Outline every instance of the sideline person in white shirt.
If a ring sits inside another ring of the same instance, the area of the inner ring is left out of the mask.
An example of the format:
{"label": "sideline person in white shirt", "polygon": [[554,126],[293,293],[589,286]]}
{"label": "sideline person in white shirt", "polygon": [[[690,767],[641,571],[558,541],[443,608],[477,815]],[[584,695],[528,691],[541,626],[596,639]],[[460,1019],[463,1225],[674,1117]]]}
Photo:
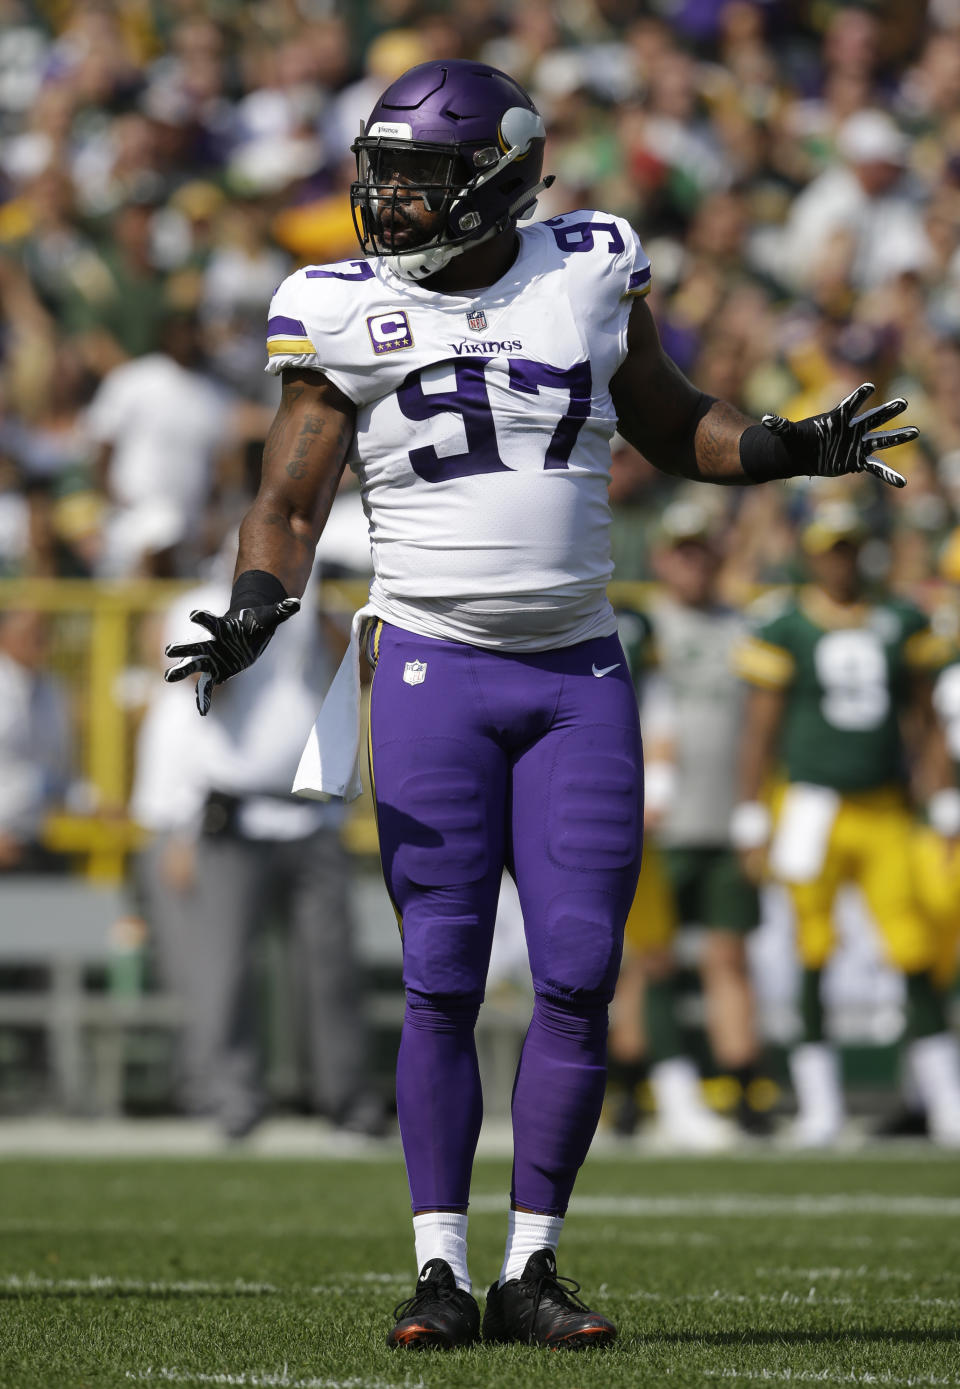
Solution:
{"label": "sideline person in white shirt", "polygon": [[48,636],[47,621],[39,612],[25,610],[0,612],[0,873],[60,866],[41,846],[40,840],[45,816],[62,798],[68,786],[70,762],[68,713],[65,696],[54,678],[46,672]]}
{"label": "sideline person in white shirt", "polygon": [[136,571],[145,551],[164,550],[191,542],[200,527],[213,482],[216,457],[228,441],[231,410],[230,396],[203,372],[198,327],[192,314],[171,314],[164,326],[161,351],[122,364],[105,377],[89,408],[86,424],[89,437],[98,450],[97,464],[102,484],[115,508],[107,520],[101,569],[105,576],[126,576]]}
{"label": "sideline person in white shirt", "polygon": [[[331,661],[318,612],[315,578],[306,592],[307,621],[280,632],[253,679],[232,685],[207,724],[197,721],[190,690],[169,685],[160,690],[142,727],[132,813],[160,833],[158,848],[144,861],[146,892],[154,901],[159,950],[171,982],[184,999],[183,1096],[188,1109],[213,1113],[227,1136],[240,1139],[257,1125],[266,1107],[252,982],[258,936],[274,914],[290,929],[300,997],[290,1003],[303,1022],[310,1104],[343,1129],[377,1136],[384,1128],[384,1106],[369,1084],[361,975],[348,890],[350,866],[341,841],[343,803],[322,804],[294,799],[289,790],[305,739],[331,675]],[[230,583],[214,581],[181,597],[167,616],[168,633],[182,632],[193,610],[228,600]]]}

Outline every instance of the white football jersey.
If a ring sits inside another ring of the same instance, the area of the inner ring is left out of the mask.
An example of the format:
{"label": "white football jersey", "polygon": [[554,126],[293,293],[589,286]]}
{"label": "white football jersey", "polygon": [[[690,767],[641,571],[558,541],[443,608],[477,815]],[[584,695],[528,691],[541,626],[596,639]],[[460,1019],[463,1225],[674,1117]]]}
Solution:
{"label": "white football jersey", "polygon": [[370,606],[384,619],[422,634],[493,647],[533,650],[568,645],[616,630],[605,589],[612,571],[609,543],[609,441],[617,423],[608,384],[626,356],[627,323],[632,300],[650,289],[650,263],[628,222],[601,212],[579,211],[519,228],[520,248],[514,264],[496,284],[464,294],[441,294],[397,277],[377,258],[301,269],[282,283],[272,301],[268,329],[268,371],[297,367],[322,371],[357,407],[357,429],[349,461],[359,478],[375,564]]}

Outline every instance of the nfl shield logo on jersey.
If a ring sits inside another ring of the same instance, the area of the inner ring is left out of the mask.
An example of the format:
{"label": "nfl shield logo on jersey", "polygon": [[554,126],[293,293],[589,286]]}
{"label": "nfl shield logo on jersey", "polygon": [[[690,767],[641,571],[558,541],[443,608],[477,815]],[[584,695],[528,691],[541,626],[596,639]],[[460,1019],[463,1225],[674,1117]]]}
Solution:
{"label": "nfl shield logo on jersey", "polygon": [[404,682],[412,686],[418,685],[424,682],[427,667],[427,663],[417,660],[405,662],[403,677]]}
{"label": "nfl shield logo on jersey", "polygon": [[484,331],[487,327],[487,320],[483,308],[477,307],[468,312],[467,319],[469,328],[474,331]]}

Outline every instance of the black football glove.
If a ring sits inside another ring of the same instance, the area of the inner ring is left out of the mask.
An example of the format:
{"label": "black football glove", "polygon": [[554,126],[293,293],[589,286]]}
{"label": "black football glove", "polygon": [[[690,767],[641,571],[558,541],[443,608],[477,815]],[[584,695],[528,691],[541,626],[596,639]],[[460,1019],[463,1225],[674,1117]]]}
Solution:
{"label": "black football glove", "polygon": [[212,634],[209,641],[177,643],[166,646],[166,657],[177,659],[179,663],[165,670],[164,679],[168,682],[177,682],[195,673],[201,673],[196,688],[196,703],[201,716],[205,716],[211,707],[213,687],[226,681],[251,665],[264,651],[278,625],[300,610],[300,599],[287,597],[275,603],[232,610],[221,616],[201,610],[191,611],[190,618]]}
{"label": "black football glove", "polygon": [[918,438],[919,430],[910,424],[889,430],[878,429],[905,409],[908,401],[899,397],[857,415],[857,409],[875,389],[873,383],[863,383],[829,412],[793,422],[777,415],[767,414],[762,417],[761,424],[779,437],[803,475],[834,476],[864,471],[871,472],[890,485],[901,488],[907,484],[904,476],[871,454]]}

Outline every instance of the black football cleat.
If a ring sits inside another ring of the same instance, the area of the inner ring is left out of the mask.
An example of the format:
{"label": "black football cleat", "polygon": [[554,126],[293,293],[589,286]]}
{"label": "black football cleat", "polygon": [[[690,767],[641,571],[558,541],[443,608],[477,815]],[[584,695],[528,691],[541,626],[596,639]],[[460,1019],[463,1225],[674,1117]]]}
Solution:
{"label": "black football cleat", "polygon": [[531,1254],[520,1278],[508,1280],[502,1287],[495,1282],[488,1291],[482,1329],[484,1340],[492,1342],[516,1342],[545,1346],[555,1349],[578,1349],[607,1346],[616,1338],[617,1329],[610,1321],[586,1307],[576,1295],[580,1286],[571,1280],[558,1278],[553,1250],[546,1248]]}
{"label": "black football cleat", "polygon": [[478,1339],[480,1323],[479,1306],[471,1294],[459,1288],[449,1264],[444,1259],[434,1258],[425,1263],[420,1273],[415,1294],[394,1309],[396,1324],[388,1334],[387,1342],[390,1347],[422,1350],[430,1348],[447,1349],[471,1344]]}
{"label": "black football cleat", "polygon": [[926,1111],[904,1105],[880,1123],[874,1131],[873,1137],[929,1137],[929,1128]]}

